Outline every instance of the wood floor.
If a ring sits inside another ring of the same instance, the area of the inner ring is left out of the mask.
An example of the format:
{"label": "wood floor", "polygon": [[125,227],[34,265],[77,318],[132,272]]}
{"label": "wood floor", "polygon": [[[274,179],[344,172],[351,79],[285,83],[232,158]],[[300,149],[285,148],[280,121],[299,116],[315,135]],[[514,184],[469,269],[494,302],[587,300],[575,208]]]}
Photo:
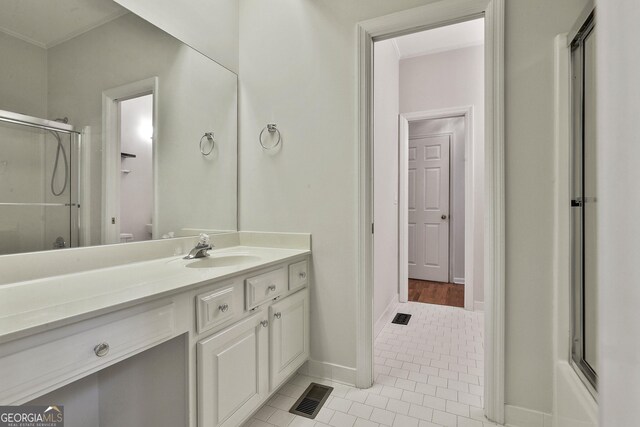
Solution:
{"label": "wood floor", "polygon": [[413,279],[409,279],[409,288],[408,297],[409,301],[451,306],[458,307],[464,307],[464,285],[458,284],[425,281]]}

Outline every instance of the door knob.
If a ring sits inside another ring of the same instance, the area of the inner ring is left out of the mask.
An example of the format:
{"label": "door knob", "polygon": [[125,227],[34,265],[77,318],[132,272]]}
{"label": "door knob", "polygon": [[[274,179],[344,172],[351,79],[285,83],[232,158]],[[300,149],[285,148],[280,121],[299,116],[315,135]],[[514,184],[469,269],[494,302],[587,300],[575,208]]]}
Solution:
{"label": "door knob", "polygon": [[443,214],[442,216],[441,214],[441,219],[444,220],[448,219],[447,218],[447,215]]}

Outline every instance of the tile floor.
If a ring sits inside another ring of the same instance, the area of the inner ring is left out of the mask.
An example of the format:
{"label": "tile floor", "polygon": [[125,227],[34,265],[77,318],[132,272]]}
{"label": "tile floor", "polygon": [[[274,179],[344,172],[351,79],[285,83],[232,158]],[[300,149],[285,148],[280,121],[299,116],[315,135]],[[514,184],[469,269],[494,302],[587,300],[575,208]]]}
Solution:
{"label": "tile floor", "polygon": [[[468,312],[459,308],[411,302],[400,306],[399,311],[413,314],[408,326],[388,324],[375,341],[375,384],[371,389],[362,390],[325,380],[320,380],[298,374],[286,384],[243,427],[268,427],[277,426],[300,427],[432,427],[436,426],[473,427],[497,426],[484,418],[482,409],[483,399],[483,326],[484,318],[482,313]],[[333,386],[334,390],[315,420],[299,417],[287,412],[311,381]]]}

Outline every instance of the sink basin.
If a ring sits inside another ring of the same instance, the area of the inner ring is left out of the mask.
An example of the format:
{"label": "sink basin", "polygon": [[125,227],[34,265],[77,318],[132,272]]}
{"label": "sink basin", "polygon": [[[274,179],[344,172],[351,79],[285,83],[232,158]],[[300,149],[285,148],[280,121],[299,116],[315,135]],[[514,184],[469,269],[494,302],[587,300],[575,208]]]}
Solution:
{"label": "sink basin", "polygon": [[221,254],[222,255],[212,255],[206,258],[196,259],[186,264],[186,268],[208,268],[223,267],[236,266],[259,261],[261,257],[245,254],[229,254],[225,255]]}

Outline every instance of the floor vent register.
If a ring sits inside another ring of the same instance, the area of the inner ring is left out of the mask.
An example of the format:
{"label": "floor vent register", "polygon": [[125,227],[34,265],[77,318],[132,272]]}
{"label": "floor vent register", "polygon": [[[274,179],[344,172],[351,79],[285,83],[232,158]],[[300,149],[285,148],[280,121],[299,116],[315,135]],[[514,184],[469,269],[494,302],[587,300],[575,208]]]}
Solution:
{"label": "floor vent register", "polygon": [[401,313],[397,313],[393,320],[392,321],[393,324],[408,325],[409,321],[411,317],[411,314]]}
{"label": "floor vent register", "polygon": [[333,390],[333,388],[315,383],[311,383],[299,399],[295,403],[289,412],[296,415],[312,419],[314,419]]}

